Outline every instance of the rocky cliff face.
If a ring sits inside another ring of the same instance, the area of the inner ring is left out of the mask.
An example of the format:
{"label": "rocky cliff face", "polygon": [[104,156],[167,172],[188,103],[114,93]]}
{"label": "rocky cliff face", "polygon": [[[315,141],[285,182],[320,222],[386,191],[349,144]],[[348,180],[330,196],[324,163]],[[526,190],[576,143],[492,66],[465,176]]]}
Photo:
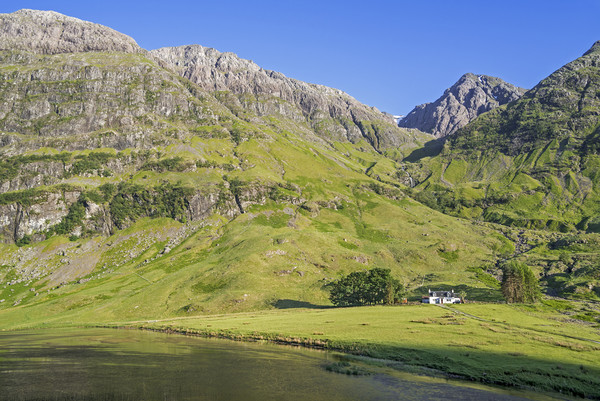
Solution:
{"label": "rocky cliff face", "polygon": [[10,14],[0,14],[0,50],[23,50],[41,54],[51,54],[101,51],[136,53],[144,52],[132,38],[104,26],[70,17],[51,11],[43,11],[23,9]]}
{"label": "rocky cliff face", "polygon": [[524,94],[525,90],[505,82],[501,79],[484,75],[477,75],[469,73],[464,75],[438,99],[434,102],[417,106],[405,117],[399,121],[399,127],[414,128],[432,134],[438,138],[445,137],[452,134],[481,114],[502,105],[519,99]]}
{"label": "rocky cliff face", "polygon": [[251,61],[242,59],[231,53],[222,53],[214,49],[196,45],[171,48],[163,48],[151,51],[151,55],[162,61],[182,76],[197,84],[207,91],[229,91],[238,96],[229,104],[232,109],[238,107],[260,115],[279,115],[298,121],[308,121],[316,132],[325,139],[355,142],[364,138],[378,149],[401,146],[406,140],[407,134],[396,128],[392,117],[381,112],[374,108],[363,105],[347,94],[339,90],[319,85],[311,84],[289,78],[278,72],[263,69]]}

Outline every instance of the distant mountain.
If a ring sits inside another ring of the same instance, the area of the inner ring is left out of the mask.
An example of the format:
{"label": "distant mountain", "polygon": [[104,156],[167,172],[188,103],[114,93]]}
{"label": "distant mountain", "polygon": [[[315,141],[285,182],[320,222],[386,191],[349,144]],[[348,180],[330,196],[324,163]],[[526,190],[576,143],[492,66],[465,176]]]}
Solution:
{"label": "distant mountain", "polygon": [[399,121],[398,126],[408,128],[414,128],[433,135],[438,138],[445,137],[452,134],[481,114],[499,106],[518,99],[524,94],[525,90],[505,82],[499,78],[468,73],[460,78],[453,86],[446,90],[442,96],[434,102],[417,106],[406,116]]}

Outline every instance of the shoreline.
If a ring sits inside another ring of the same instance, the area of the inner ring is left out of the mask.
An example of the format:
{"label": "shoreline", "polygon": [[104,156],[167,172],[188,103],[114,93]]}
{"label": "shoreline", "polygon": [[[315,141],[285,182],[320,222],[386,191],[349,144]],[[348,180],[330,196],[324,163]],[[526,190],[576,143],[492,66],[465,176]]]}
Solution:
{"label": "shoreline", "polygon": [[[160,333],[248,342],[259,342],[339,353],[342,361],[364,365],[369,370],[387,369],[391,372],[412,374],[475,385],[490,386],[506,391],[541,392],[551,399],[572,399],[577,398],[600,399],[600,366],[598,362],[600,347],[596,342],[598,332],[587,327],[557,321],[554,314],[522,307],[503,305],[468,305],[453,311],[437,308],[410,306],[406,308],[375,307],[353,308],[337,308],[325,310],[266,311],[153,319],[68,321],[58,322],[31,322],[5,329],[11,330],[30,328],[96,328],[142,330]],[[485,322],[471,318],[467,314],[484,318]]]}
{"label": "shoreline", "polygon": [[[498,382],[491,380],[480,380],[476,377],[456,374],[424,365],[413,365],[392,359],[381,358],[370,355],[369,347],[362,347],[358,344],[352,344],[354,347],[337,346],[326,340],[288,336],[264,333],[253,335],[236,334],[225,330],[215,331],[199,330],[171,327],[161,328],[131,325],[132,326],[110,326],[105,325],[93,327],[132,330],[138,330],[192,337],[220,339],[243,342],[265,342],[271,344],[337,352],[341,353],[351,358],[359,358],[362,363],[373,366],[383,366],[399,372],[421,376],[455,381],[464,385],[473,384],[490,387],[506,391],[514,390],[533,393],[551,399],[565,399],[563,393],[549,390],[544,387],[508,385],[504,382]],[[570,394],[578,399],[587,399],[574,394]]]}

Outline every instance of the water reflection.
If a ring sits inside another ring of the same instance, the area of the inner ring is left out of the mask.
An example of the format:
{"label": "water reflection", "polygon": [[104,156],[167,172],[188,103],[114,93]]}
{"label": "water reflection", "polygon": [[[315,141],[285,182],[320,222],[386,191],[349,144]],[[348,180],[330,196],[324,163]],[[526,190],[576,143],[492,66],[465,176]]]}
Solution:
{"label": "water reflection", "polygon": [[161,400],[407,400],[460,400],[467,399],[490,400],[509,400],[526,399],[499,392],[458,386],[440,381],[429,381],[416,377],[408,379],[381,373],[366,376],[354,377],[326,371],[323,366],[337,360],[336,354],[264,344],[240,343],[230,341],[193,338],[157,333],[124,330],[92,329],[88,330],[60,330],[29,332],[0,333],[0,400]]}

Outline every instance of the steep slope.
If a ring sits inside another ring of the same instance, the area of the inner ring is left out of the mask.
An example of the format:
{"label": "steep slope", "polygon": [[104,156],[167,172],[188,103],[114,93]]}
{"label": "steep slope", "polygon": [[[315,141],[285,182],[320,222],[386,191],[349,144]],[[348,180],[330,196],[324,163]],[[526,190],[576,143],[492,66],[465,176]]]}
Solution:
{"label": "steep slope", "polygon": [[272,115],[279,115],[298,122],[307,121],[319,136],[330,141],[349,141],[354,143],[360,140],[365,139],[378,150],[401,147],[413,139],[409,133],[396,127],[392,118],[374,108],[363,105],[342,91],[289,78],[278,72],[262,69],[252,61],[241,59],[232,53],[222,53],[217,50],[196,45],[171,48],[164,48],[151,51],[153,56],[163,61],[182,76],[199,85],[208,92],[227,91],[236,96],[227,96],[226,103],[238,116],[243,117],[243,111],[261,116]]}
{"label": "steep slope", "polygon": [[415,128],[433,135],[438,138],[449,136],[481,114],[505,104],[519,99],[525,91],[498,78],[482,75],[467,73],[460,78],[454,85],[447,89],[441,97],[434,102],[417,106],[406,116],[399,121],[398,126],[408,128]]}
{"label": "steep slope", "polygon": [[[306,141],[334,146],[336,140],[332,135],[324,143],[321,133],[308,126],[297,109],[294,115],[263,116],[250,110],[258,110],[267,102],[246,100],[247,112],[231,104],[233,96],[223,91],[208,93],[197,85],[161,66],[129,38],[108,28],[52,12],[23,10],[2,16],[6,50],[0,50],[0,155],[0,193],[5,193],[0,202],[3,216],[0,226],[5,241],[17,241],[23,238],[38,240],[65,218],[84,190],[112,183],[125,185],[122,181],[140,171],[148,171],[185,173],[216,168],[220,172],[202,180],[203,190],[193,189],[187,192],[198,194],[210,187],[209,194],[204,193],[199,199],[211,199],[213,207],[227,182],[223,177],[227,172],[251,169],[234,149],[253,137],[267,140],[277,133],[292,132]],[[95,228],[106,234],[122,225],[105,209],[92,206],[87,218],[101,212],[106,215]],[[421,134],[403,131],[385,124],[391,128],[391,138],[409,148]],[[381,113],[373,112],[360,122],[375,135],[380,124]],[[309,97],[313,86],[324,93],[342,93],[330,88],[295,82],[300,95],[306,90]],[[352,103],[349,109],[352,113],[371,109],[344,95]],[[359,136],[352,141],[368,153],[374,149]],[[227,216],[241,207],[221,201],[220,206],[227,204]],[[270,172],[264,176],[257,172],[251,179],[273,179]],[[186,217],[199,216],[190,205]],[[141,216],[156,212],[147,205]]]}

